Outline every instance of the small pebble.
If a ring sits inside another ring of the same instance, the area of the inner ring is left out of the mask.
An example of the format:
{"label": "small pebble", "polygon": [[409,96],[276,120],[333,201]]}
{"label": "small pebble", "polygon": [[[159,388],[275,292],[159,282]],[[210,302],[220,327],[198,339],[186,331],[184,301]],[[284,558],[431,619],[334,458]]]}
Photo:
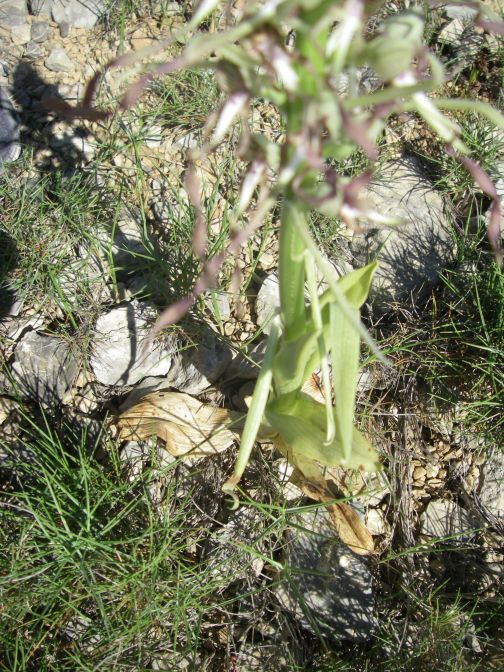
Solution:
{"label": "small pebble", "polygon": [[31,24],[31,40],[36,43],[40,43],[45,41],[49,37],[50,33],[50,29],[49,25],[45,22],[41,21],[37,21]]}
{"label": "small pebble", "polygon": [[426,474],[427,478],[431,479],[437,477],[439,470],[439,466],[434,464],[429,464],[427,465],[426,466]]}
{"label": "small pebble", "polygon": [[43,58],[45,55],[45,51],[43,47],[39,44],[33,41],[31,41],[26,44],[25,50],[23,56],[27,59],[33,61]]}
{"label": "small pebble", "polygon": [[422,480],[425,478],[426,474],[427,473],[425,468],[421,466],[417,466],[414,470],[413,472],[413,476],[414,480]]}
{"label": "small pebble", "polygon": [[457,449],[449,452],[444,455],[444,459],[447,460],[452,460],[458,458],[462,455],[462,449]]}
{"label": "small pebble", "polygon": [[68,22],[64,21],[59,24],[59,29],[60,35],[63,39],[64,38],[68,37],[70,32],[70,25]]}

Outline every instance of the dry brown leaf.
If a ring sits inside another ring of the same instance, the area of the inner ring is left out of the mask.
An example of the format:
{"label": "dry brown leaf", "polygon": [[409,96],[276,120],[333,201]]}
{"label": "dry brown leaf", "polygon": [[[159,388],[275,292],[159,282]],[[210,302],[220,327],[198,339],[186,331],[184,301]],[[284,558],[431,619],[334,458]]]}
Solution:
{"label": "dry brown leaf", "polygon": [[320,403],[325,404],[325,398],[322,389],[320,380],[318,376],[313,372],[307,379],[304,383],[302,387],[302,392],[309,395],[316,401]]}
{"label": "dry brown leaf", "polygon": [[329,514],[329,523],[339,537],[351,550],[360,555],[369,555],[374,553],[375,549],[372,536],[361,520],[356,511],[346,503],[334,503],[334,500],[341,497],[334,484],[324,478],[321,467],[315,462],[293,451],[280,439],[274,439],[275,444],[282,453],[295,468],[290,480],[295,485],[299,487],[305,495],[316,501],[326,503],[326,507]]}
{"label": "dry brown leaf", "polygon": [[243,414],[205,404],[184,393],[164,391],[160,391],[146,395],[135,405],[120,415],[114,422],[118,432],[118,438],[122,440],[146,440],[156,436],[164,441],[169,452],[175,456],[199,457],[218,453],[224,451],[240,438],[244,420]]}

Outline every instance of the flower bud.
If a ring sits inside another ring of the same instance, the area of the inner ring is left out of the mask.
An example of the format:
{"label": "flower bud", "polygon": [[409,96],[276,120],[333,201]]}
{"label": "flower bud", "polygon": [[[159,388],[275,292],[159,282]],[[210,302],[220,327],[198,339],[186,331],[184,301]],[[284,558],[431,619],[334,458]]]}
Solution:
{"label": "flower bud", "polygon": [[422,18],[416,12],[405,12],[385,22],[382,33],[370,41],[365,48],[365,57],[369,64],[382,79],[388,81],[410,68],[412,62],[421,46],[424,23]]}

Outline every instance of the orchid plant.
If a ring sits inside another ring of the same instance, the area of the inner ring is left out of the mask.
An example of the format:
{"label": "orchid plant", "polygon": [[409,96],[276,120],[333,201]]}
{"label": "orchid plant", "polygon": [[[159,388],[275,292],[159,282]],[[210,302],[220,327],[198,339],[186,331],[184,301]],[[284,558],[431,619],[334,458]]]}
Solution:
{"label": "orchid plant", "polygon": [[[213,283],[226,257],[237,253],[242,243],[258,228],[275,205],[280,205],[279,258],[280,311],[273,321],[264,361],[249,406],[235,470],[223,489],[232,494],[239,483],[258,435],[272,438],[294,466],[300,478],[310,478],[319,465],[374,470],[378,468],[378,455],[354,425],[354,410],[361,341],[376,352],[376,347],[360,319],[360,309],[367,297],[375,267],[374,263],[340,278],[311,237],[308,221],[312,210],[335,216],[350,227],[396,225],[393,221],[370,209],[359,198],[359,190],[371,180],[378,153],[377,143],[390,115],[413,110],[446,144],[447,150],[463,163],[492,201],[488,236],[498,254],[500,210],[497,195],[490,179],[471,159],[457,122],[442,110],[463,110],[483,115],[504,130],[504,119],[497,110],[482,102],[441,98],[431,95],[446,81],[443,63],[423,44],[424,18],[416,6],[387,16],[372,33],[368,28],[370,15],[383,16],[383,0],[271,0],[252,6],[239,21],[222,31],[208,33],[196,30],[219,9],[217,0],[202,0],[193,17],[178,33],[139,54],[119,57],[108,68],[124,67],[180,39],[185,45],[180,55],[170,62],[146,66],[146,71],[127,91],[119,106],[130,108],[154,78],[188,67],[212,68],[225,98],[220,110],[207,121],[202,148],[188,152],[187,190],[196,212],[193,246],[203,270],[191,293],[163,312],[152,333],[178,320]],[[246,167],[234,207],[229,244],[224,252],[206,257],[206,230],[198,181],[193,166],[214,152],[226,139],[232,128],[240,135],[234,150]],[[276,107],[285,125],[284,143],[278,145],[250,129],[248,112],[252,101],[259,98]],[[367,155],[370,167],[362,176],[353,179],[338,173],[333,166],[359,149]],[[474,22],[484,30],[504,34],[503,23],[480,3],[470,2],[478,11]],[[83,105],[71,114],[99,118],[111,113],[90,107],[99,77],[95,77],[88,87]],[[370,67],[383,83],[373,92],[359,91],[358,74],[362,67]],[[323,394],[318,401],[304,392],[306,381],[319,370]],[[319,295],[315,269],[324,277],[326,289]],[[294,35],[294,47],[287,46],[286,34]],[[310,297],[306,306],[305,286]]]}

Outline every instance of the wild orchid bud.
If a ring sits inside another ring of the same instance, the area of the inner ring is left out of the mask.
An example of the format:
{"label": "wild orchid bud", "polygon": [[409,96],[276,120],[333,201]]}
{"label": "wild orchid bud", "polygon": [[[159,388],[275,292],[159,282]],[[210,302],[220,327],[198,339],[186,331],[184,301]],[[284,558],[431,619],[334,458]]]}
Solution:
{"label": "wild orchid bud", "polygon": [[382,79],[389,82],[401,73],[410,69],[411,64],[422,45],[422,39],[424,24],[422,17],[414,11],[402,13],[390,19],[384,23],[381,34],[371,40],[364,49],[364,55],[369,64]]}

